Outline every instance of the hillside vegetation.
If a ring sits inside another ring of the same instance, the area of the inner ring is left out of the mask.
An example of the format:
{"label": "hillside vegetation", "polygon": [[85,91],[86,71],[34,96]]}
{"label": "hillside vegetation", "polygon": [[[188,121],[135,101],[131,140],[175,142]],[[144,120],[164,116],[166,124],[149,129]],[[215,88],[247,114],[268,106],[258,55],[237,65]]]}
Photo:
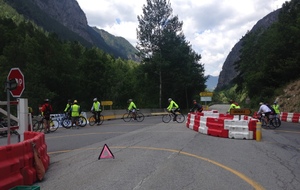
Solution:
{"label": "hillside vegetation", "polygon": [[284,88],[282,91],[281,95],[280,95],[276,98],[278,101],[279,106],[280,104],[280,111],[285,112],[295,112],[300,113],[300,80],[299,80],[292,82],[285,87]]}
{"label": "hillside vegetation", "polygon": [[[273,103],[276,98],[280,96],[279,100],[286,111],[292,111],[292,107],[300,107],[297,105],[290,106],[291,95],[287,95],[287,89],[292,89],[288,85],[295,87],[297,83],[292,84],[292,82],[299,80],[300,63],[300,26],[299,22],[300,18],[300,5],[299,0],[292,0],[284,4],[278,15],[278,22],[276,22],[266,30],[258,30],[255,32],[250,32],[243,37],[243,42],[241,52],[240,60],[235,63],[235,70],[239,73],[237,77],[232,80],[230,88],[236,92],[236,94],[226,92],[222,94],[228,94],[227,99],[235,99],[245,106],[256,108],[259,102],[266,102]],[[250,99],[250,105],[244,105],[247,97]]]}

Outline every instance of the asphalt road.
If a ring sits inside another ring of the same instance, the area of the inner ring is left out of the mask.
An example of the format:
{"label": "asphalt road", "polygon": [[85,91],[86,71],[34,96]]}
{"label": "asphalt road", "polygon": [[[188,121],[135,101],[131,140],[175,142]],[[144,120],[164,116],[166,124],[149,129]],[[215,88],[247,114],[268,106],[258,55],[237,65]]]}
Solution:
{"label": "asphalt road", "polygon": [[[134,122],[126,123],[121,120],[106,121],[100,126],[87,127],[79,129],[60,129],[54,133],[45,135],[51,163],[44,180],[35,184],[44,189],[122,189],[164,189],[232,189],[273,189],[300,189],[300,172],[299,168],[300,156],[300,129],[298,124],[284,122],[280,129],[272,130],[262,130],[263,136],[261,143],[254,140],[237,140],[207,136],[186,128],[185,124],[171,123],[166,124],[161,122],[161,117],[146,117],[143,123]],[[105,143],[113,153],[114,158],[97,160]]]}
{"label": "asphalt road", "polygon": [[[134,122],[126,123],[121,120],[104,121],[103,126],[88,126],[78,129],[68,129],[60,128],[55,133],[46,134],[47,149],[50,156],[50,166],[43,181],[35,184],[44,190],[61,189],[112,189],[121,190],[158,189],[169,190],[186,189],[244,189],[266,189],[279,190],[283,189],[294,190],[299,189],[300,185],[300,124],[283,122],[280,128],[273,130],[262,129],[262,140],[258,142],[254,140],[238,140],[214,137],[201,134],[185,127],[184,123],[180,124],[173,122],[165,124],[161,122],[161,116],[147,117],[142,123]],[[114,155],[114,158],[97,160],[105,143]],[[7,143],[6,138],[0,138],[0,145]],[[17,139],[12,134],[12,143]]]}

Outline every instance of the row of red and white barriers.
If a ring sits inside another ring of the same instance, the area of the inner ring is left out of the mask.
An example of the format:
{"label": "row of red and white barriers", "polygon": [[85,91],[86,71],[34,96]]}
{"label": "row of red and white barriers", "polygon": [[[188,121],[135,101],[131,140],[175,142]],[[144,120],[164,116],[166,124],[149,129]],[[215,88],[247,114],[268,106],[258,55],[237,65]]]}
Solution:
{"label": "row of red and white barriers", "polygon": [[[215,110],[210,111],[204,111],[201,113],[189,113],[187,119],[186,123],[186,127],[194,130],[203,134],[219,137],[229,138],[236,139],[256,139],[256,127],[258,120],[250,116],[241,115],[241,116],[237,115],[233,115],[221,113]],[[300,113],[291,113],[283,112],[280,115],[280,119],[283,121],[300,123]]]}

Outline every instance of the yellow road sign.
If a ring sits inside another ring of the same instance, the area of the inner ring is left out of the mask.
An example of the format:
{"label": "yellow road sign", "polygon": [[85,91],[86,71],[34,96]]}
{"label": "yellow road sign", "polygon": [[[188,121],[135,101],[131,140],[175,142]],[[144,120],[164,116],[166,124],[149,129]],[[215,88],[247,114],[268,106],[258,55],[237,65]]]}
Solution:
{"label": "yellow road sign", "polygon": [[250,115],[251,114],[251,110],[247,108],[244,108],[240,109],[230,109],[230,114],[233,115]]}
{"label": "yellow road sign", "polygon": [[113,101],[101,101],[101,105],[104,106],[112,106],[113,105]]}
{"label": "yellow road sign", "polygon": [[213,96],[213,92],[200,92],[200,96],[203,97],[212,97]]}

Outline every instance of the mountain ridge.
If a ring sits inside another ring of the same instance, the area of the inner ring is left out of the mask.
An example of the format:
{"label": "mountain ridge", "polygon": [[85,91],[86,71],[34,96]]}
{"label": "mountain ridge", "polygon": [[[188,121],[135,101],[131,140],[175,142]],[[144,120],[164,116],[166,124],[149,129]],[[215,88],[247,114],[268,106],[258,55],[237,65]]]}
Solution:
{"label": "mountain ridge", "polygon": [[[109,54],[113,55],[117,58],[119,57],[123,59],[131,59],[135,61],[139,61],[138,60],[136,55],[137,51],[126,39],[122,39],[122,42],[118,43],[118,46],[114,46],[105,42],[111,39],[105,39],[99,32],[95,31],[94,27],[89,26],[87,20],[86,16],[76,0],[49,0],[45,1],[41,0],[29,0],[25,1],[13,0],[3,0],[8,4],[14,8],[18,13],[22,15],[27,19],[34,21],[38,26],[42,27],[45,31],[52,32],[56,33],[61,40],[78,41],[87,47],[91,47],[95,46]],[[117,42],[120,39],[112,35],[111,34],[110,38],[114,38]]]}
{"label": "mountain ridge", "polygon": [[[233,47],[232,49],[226,58],[219,76],[218,82],[217,86],[215,90],[220,90],[226,88],[230,83],[238,74],[238,73],[234,68],[234,63],[238,61],[240,55],[240,51],[242,47],[243,40],[243,36]],[[277,9],[277,10],[270,13],[258,21],[252,28],[249,32],[255,32],[259,30],[260,29],[265,30],[278,20],[278,16],[281,9]]]}

